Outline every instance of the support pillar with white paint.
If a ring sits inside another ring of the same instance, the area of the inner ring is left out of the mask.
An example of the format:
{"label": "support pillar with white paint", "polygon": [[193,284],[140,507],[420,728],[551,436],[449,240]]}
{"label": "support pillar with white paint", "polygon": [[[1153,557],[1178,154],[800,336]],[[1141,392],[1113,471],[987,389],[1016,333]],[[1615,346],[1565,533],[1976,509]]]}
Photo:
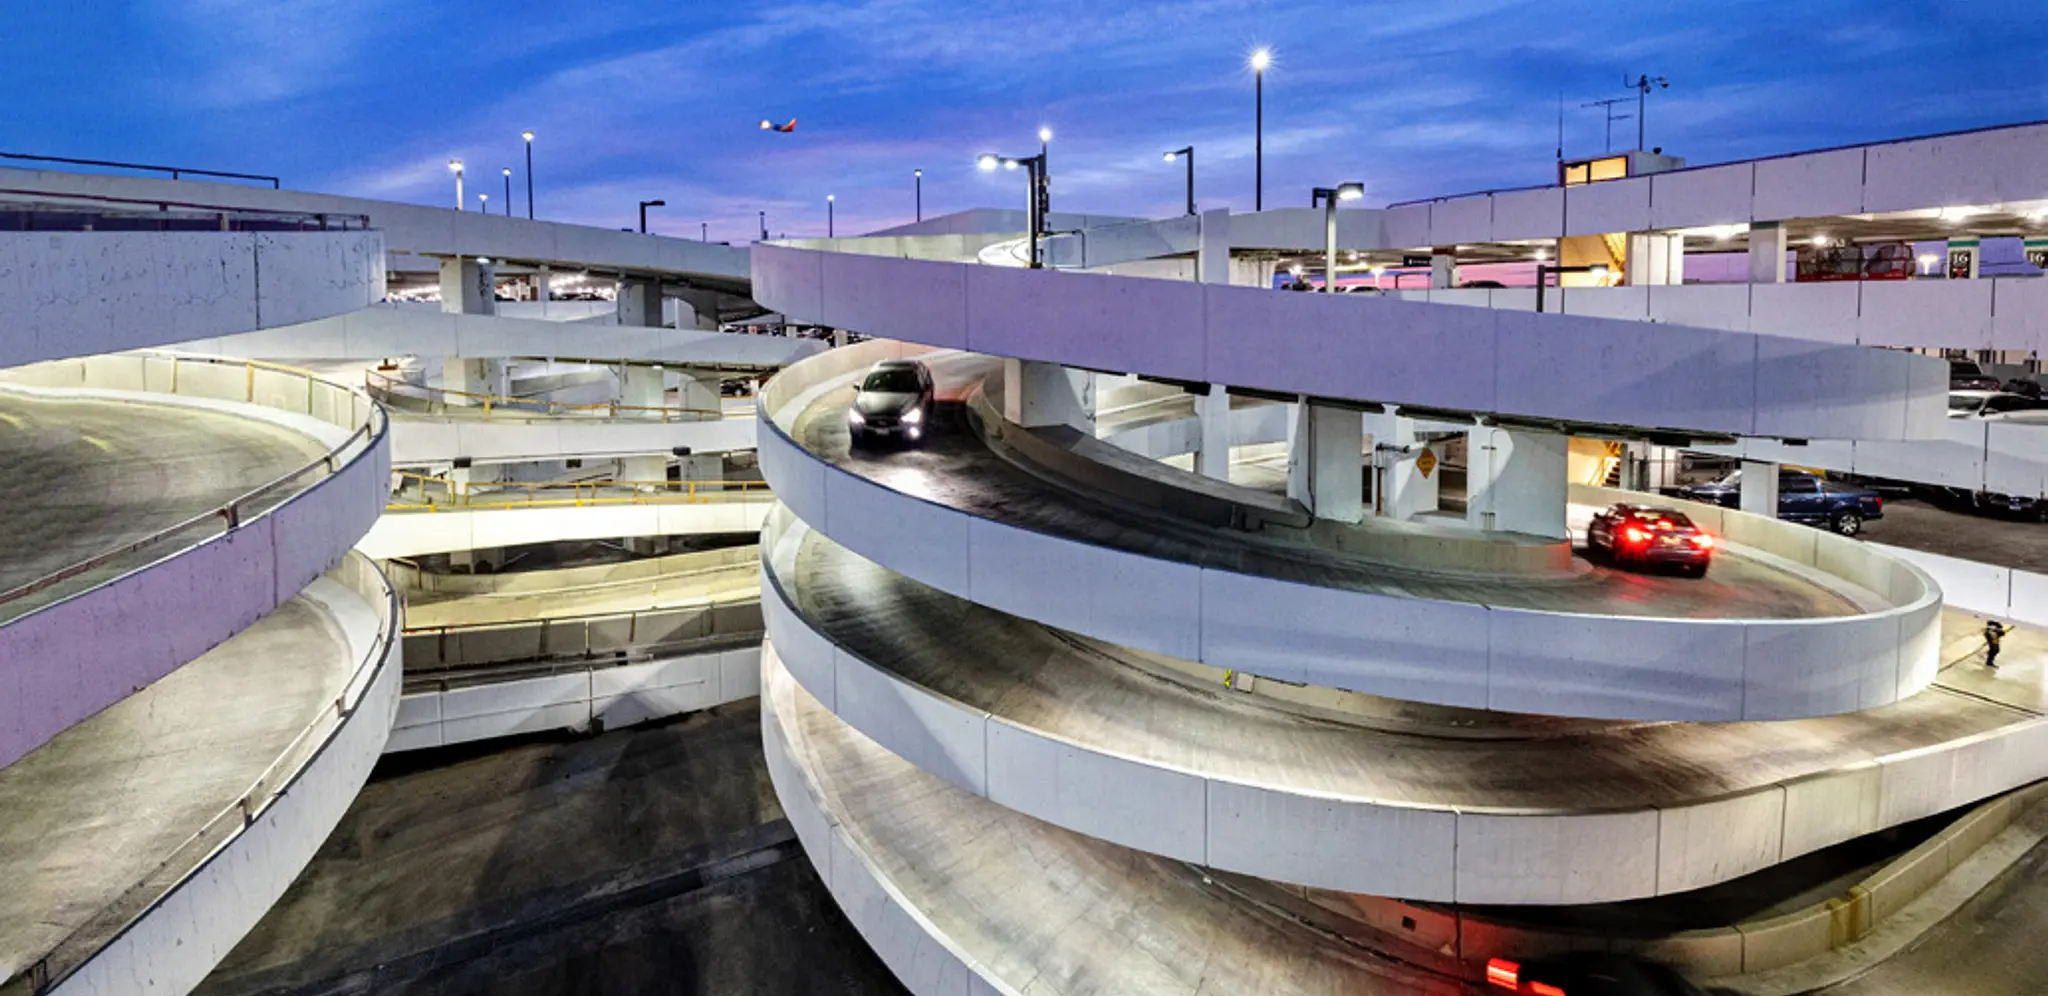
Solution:
{"label": "support pillar with white paint", "polygon": [[1481,426],[1470,431],[1467,448],[1467,523],[1481,530],[1516,532],[1553,539],[1568,538],[1566,518],[1568,483],[1569,437],[1559,433]]}
{"label": "support pillar with white paint", "polygon": [[1288,439],[1288,496],[1299,502],[1318,518],[1355,524],[1364,516],[1364,448],[1366,443],[1360,411],[1315,403],[1303,398],[1294,408]]}
{"label": "support pillar with white paint", "polygon": [[1777,518],[1779,502],[1779,464],[1744,460],[1742,464],[1740,477],[1739,510],[1772,518]]}
{"label": "support pillar with white paint", "polygon": [[1067,425],[1088,436],[1095,436],[1095,390],[1093,373],[1085,370],[1070,369],[1060,364],[1004,358],[1003,416],[1008,421],[1027,428]]}

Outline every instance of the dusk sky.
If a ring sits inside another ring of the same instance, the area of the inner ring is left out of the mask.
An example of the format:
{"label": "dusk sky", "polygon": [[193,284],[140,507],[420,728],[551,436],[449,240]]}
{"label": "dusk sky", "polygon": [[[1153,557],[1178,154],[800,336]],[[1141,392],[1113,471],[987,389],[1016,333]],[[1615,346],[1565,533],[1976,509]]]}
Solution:
{"label": "dusk sky", "polygon": [[[1159,153],[1193,143],[1201,206],[1252,207],[1253,83],[1245,55],[1262,43],[1275,51],[1266,79],[1266,204],[1307,205],[1310,186],[1362,179],[1369,204],[1551,180],[1561,91],[1567,156],[1602,151],[1602,113],[1581,103],[1626,95],[1624,75],[1664,74],[1672,85],[1649,96],[1648,142],[1699,163],[2048,117],[2048,14],[2037,0],[1657,3],[1425,2],[1314,4],[1221,0],[1166,3],[891,0],[824,2],[423,3],[418,0],[0,0],[10,43],[0,69],[0,151],[166,163],[279,175],[289,187],[438,204],[453,201],[448,159],[467,161],[471,188],[502,199],[500,167],[514,166],[517,212],[525,213],[521,129],[534,129],[539,216],[609,226],[633,225],[636,200],[663,198],[653,229],[744,242],[765,208],[773,233],[823,234],[826,194],[837,194],[841,235],[909,221],[913,168],[923,167],[926,216],[974,206],[1021,207],[1023,182],[1013,174],[978,174],[976,152],[1035,153],[1037,127],[1051,126],[1055,209],[1158,217],[1182,210],[1182,173]],[[761,117],[799,120],[793,135],[759,131]],[[1634,145],[1635,121],[1616,123],[1616,148]]]}

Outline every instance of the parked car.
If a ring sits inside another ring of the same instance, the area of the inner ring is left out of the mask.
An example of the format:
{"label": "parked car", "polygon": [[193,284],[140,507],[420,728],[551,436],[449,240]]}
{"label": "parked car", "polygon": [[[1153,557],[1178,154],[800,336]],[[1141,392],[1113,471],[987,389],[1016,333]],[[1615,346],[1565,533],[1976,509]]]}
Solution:
{"label": "parked car", "polygon": [[1524,964],[1500,958],[1490,959],[1485,968],[1488,985],[1508,993],[1532,996],[1709,996],[1706,990],[1664,965],[1605,952],[1582,951],[1562,954]]}
{"label": "parked car", "polygon": [[1671,509],[1634,503],[1617,503],[1595,514],[1587,530],[1588,551],[1602,554],[1616,565],[1643,569],[1672,566],[1693,577],[1703,577],[1709,568],[1715,542],[1713,537],[1697,527],[1686,515]]}
{"label": "parked car", "polygon": [[847,412],[849,432],[855,444],[882,438],[898,438],[914,443],[921,438],[928,427],[934,402],[934,382],[928,367],[918,360],[884,360],[873,365],[861,381],[855,397]]}
{"label": "parked car", "polygon": [[[1883,518],[1883,498],[1874,491],[1825,479],[1811,472],[1781,468],[1779,472],[1778,518],[1826,528],[1845,536],[1856,536],[1868,521]],[[1738,469],[1719,481],[1689,485],[1680,489],[1680,496],[1693,500],[1734,508],[1740,507],[1740,482],[1743,471]]]}
{"label": "parked car", "polygon": [[1948,413],[1951,418],[2007,419],[2019,416],[2018,421],[2039,421],[2042,416],[2030,414],[2048,412],[2048,402],[2016,393],[1982,390],[1963,390],[1949,392]]}
{"label": "parked car", "polygon": [[2003,386],[1997,378],[1987,373],[1976,362],[1964,360],[1950,360],[1950,391],[1973,390],[1998,391]]}

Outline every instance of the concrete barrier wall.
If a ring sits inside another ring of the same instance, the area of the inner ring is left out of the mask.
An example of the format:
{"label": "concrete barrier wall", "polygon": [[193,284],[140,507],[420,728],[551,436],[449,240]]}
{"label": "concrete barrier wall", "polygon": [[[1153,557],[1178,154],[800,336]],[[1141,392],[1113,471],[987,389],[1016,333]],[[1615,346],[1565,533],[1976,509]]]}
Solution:
{"label": "concrete barrier wall", "polygon": [[[866,360],[833,352],[785,370],[764,394],[759,446],[763,472],[781,501],[812,527],[866,558],[953,595],[1048,625],[1214,666],[1294,681],[1447,705],[1597,718],[1715,721],[1792,718],[1868,708],[1915,693],[1932,681],[1939,592],[1903,583],[1893,608],[1855,616],[1800,620],[1705,620],[1537,612],[1327,588],[1198,567],[1071,541],[988,520],[898,492],[818,460],[788,437],[785,427],[807,397]],[[1766,544],[1782,542],[1774,519],[1744,524]],[[1852,543],[1850,559],[1882,556]],[[1858,567],[1856,578],[1880,571],[1878,566]]]}
{"label": "concrete barrier wall", "polygon": [[1645,337],[1639,323],[1610,319],[1446,307],[1355,295],[1281,294],[1257,288],[837,254],[762,245],[754,247],[755,299],[793,318],[936,346],[1120,372],[1318,396],[1579,421],[1780,437],[1894,440],[1937,437],[1946,415],[1946,366],[1931,357],[1670,324]]}
{"label": "concrete barrier wall", "polygon": [[762,626],[757,596],[750,594],[703,600],[701,604],[592,615],[534,619],[505,623],[413,628],[406,629],[407,658],[413,668],[459,667],[615,654],[760,633]]}
{"label": "concrete barrier wall", "polygon": [[1715,455],[1805,466],[1888,479],[2012,495],[2048,498],[2048,425],[1977,419],[1948,419],[1940,439],[1908,442],[1822,441],[1796,446],[1769,439],[1744,439],[1733,445],[1691,447]]}
{"label": "concrete barrier wall", "polygon": [[2048,627],[2048,575],[1881,544],[1869,544],[1879,547],[1892,556],[1915,565],[1940,583],[1948,605],[1974,613],[2034,626]]}
{"label": "concrete barrier wall", "polygon": [[[1102,441],[1145,457],[1159,459],[1193,452],[1200,446],[1200,420],[1192,415],[1181,418],[1143,424],[1132,428],[1116,430],[1101,436]],[[1232,446],[1240,446],[1282,442],[1286,439],[1291,408],[1284,403],[1232,409],[1230,418]]]}
{"label": "concrete barrier wall", "polygon": [[382,752],[396,712],[402,667],[396,632],[399,614],[395,595],[369,560],[354,556],[327,574],[328,598],[359,600],[354,609],[335,613],[337,619],[368,622],[346,629],[350,648],[363,656],[338,703],[292,747],[294,764],[265,773],[275,794],[251,798],[247,824],[235,813],[233,835],[66,977],[52,978],[52,996],[92,996],[143,989],[180,993],[192,991],[255,925],[298,876],[350,806]]}
{"label": "concrete barrier wall", "polygon": [[402,593],[425,592],[452,595],[520,594],[639,581],[681,579],[741,566],[754,568],[760,559],[757,547],[748,545],[574,568],[482,574],[448,574],[422,571],[399,560],[388,564],[384,568]]}
{"label": "concrete barrier wall", "polygon": [[760,647],[751,646],[630,664],[442,690],[407,693],[400,701],[387,752],[397,752],[558,729],[614,729],[752,697],[759,693]]}
{"label": "concrete barrier wall", "polygon": [[[382,410],[363,393],[301,374],[275,410],[267,406],[275,397],[254,389],[251,368],[156,354],[123,354],[57,361],[8,372],[4,381],[41,390],[107,391],[110,385],[171,386],[174,366],[177,395],[154,395],[166,403],[224,404],[248,417],[272,419],[278,412],[318,411],[336,433],[360,431],[323,466],[304,475],[279,505],[245,514],[233,529],[210,522],[164,542],[154,562],[0,624],[0,676],[13,694],[0,695],[0,766],[5,766],[64,729],[188,662],[262,617],[339,562],[379,515],[389,485],[389,437]],[[153,394],[134,393],[135,401],[149,403]]]}
{"label": "concrete barrier wall", "polygon": [[451,314],[399,304],[381,304],[287,327],[214,338],[186,335],[176,339],[186,351],[272,358],[376,359],[395,356],[534,357],[617,358],[712,365],[779,366],[823,350],[826,344],[814,339],[666,328],[640,328],[479,315]]}
{"label": "concrete barrier wall", "polygon": [[907,761],[963,789],[1057,826],[1149,852],[1261,878],[1341,891],[1443,902],[1563,904],[1616,901],[1682,892],[1723,882],[1829,845],[1981,799],[2048,775],[2048,761],[2030,746],[2048,737],[2048,723],[2023,721],[1981,738],[1862,763],[1788,782],[1653,808],[1492,811],[1427,805],[1404,799],[1305,793],[1220,777],[1061,740],[911,683],[832,643],[792,601],[784,581],[808,525],[779,512],[764,530],[762,612],[778,659],[797,683],[848,724]]}
{"label": "concrete barrier wall", "polygon": [[[764,747],[771,784],[807,855],[841,911],[906,989],[917,996],[1008,996],[1014,991],[981,969],[943,930],[917,911],[871,861],[851,834],[833,817],[795,747],[798,737],[778,708],[782,699],[770,674],[777,669],[771,648],[764,648],[762,718]],[[784,680],[781,689],[800,694]]]}
{"label": "concrete barrier wall", "polygon": [[144,347],[294,324],[365,308],[385,293],[383,233],[357,230],[314,232],[0,232],[0,367]]}
{"label": "concrete barrier wall", "polygon": [[668,535],[688,535],[757,532],[773,498],[762,493],[743,499],[693,503],[624,504],[564,507],[473,509],[461,508],[384,514],[362,538],[358,548],[370,556],[381,559],[561,541]]}
{"label": "concrete barrier wall", "polygon": [[[370,227],[383,231],[385,249],[393,253],[476,256],[659,273],[746,279],[747,248],[658,235],[379,200],[191,180],[0,168],[0,188],[57,196],[87,195],[265,211],[368,216]],[[418,260],[420,269],[436,269],[436,260]]]}
{"label": "concrete barrier wall", "polygon": [[394,418],[392,462],[399,467],[451,462],[457,456],[483,463],[572,458],[594,459],[649,454],[669,455],[676,446],[688,447],[695,454],[711,454],[753,448],[755,431],[751,418],[664,422],[659,419],[523,418],[504,416],[485,418],[454,418],[399,415]]}

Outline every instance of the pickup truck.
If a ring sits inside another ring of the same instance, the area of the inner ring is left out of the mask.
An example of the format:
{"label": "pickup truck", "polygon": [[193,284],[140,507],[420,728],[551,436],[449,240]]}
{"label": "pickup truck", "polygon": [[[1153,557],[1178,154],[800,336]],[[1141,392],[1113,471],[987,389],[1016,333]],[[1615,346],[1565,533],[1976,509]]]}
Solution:
{"label": "pickup truck", "polygon": [[[1827,480],[1807,471],[1780,469],[1779,474],[1778,518],[1825,528],[1850,537],[1860,533],[1865,523],[1882,517],[1883,499],[1874,491]],[[1680,496],[1692,500],[1734,508],[1740,507],[1740,469],[1717,481],[1680,488]]]}

